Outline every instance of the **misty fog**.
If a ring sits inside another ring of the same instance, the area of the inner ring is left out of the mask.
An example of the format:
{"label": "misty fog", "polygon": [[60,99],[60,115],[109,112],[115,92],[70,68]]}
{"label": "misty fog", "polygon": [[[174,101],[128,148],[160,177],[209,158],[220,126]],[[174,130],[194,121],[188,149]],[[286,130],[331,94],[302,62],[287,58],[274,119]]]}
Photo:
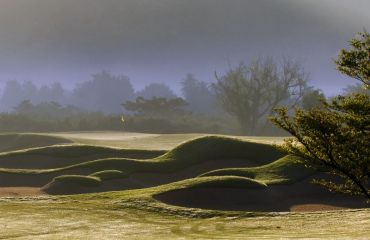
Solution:
{"label": "misty fog", "polygon": [[[217,79],[214,75],[225,76],[242,62],[247,66],[259,58],[273,58],[278,72],[283,59],[290,59],[299,65],[305,77],[303,98],[297,104],[301,106],[312,105],[314,95],[327,97],[355,89],[350,80],[336,71],[333,58],[354,34],[370,26],[370,3],[365,0],[350,1],[297,1],[291,0],[271,1],[213,0],[189,1],[109,0],[105,1],[93,0],[1,0],[0,5],[0,94],[1,128],[5,131],[20,130],[35,131],[90,130],[105,129],[123,130],[122,118],[124,118],[126,130],[165,132],[192,131],[240,134],[240,128],[237,116],[220,102],[221,95],[217,93]],[[155,105],[181,109],[180,113],[163,115],[161,119],[154,119],[144,114],[142,109],[133,111],[128,110],[123,106],[128,102],[134,102],[140,97],[147,101],[142,107]],[[281,134],[265,124],[265,120],[271,107],[266,106],[268,111],[258,117],[259,129],[255,134]],[[294,102],[293,95],[278,100],[279,105]],[[177,106],[175,101],[170,100],[179,98],[183,100],[185,104]]]}

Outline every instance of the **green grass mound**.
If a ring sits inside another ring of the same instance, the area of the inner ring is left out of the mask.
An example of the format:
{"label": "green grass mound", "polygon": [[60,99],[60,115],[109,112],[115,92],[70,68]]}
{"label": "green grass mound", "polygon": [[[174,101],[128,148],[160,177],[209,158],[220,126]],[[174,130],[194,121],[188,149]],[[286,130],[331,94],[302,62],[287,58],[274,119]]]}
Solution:
{"label": "green grass mound", "polygon": [[[283,154],[270,145],[245,141],[239,139],[216,136],[207,136],[185,142],[172,150],[160,156],[146,160],[140,159],[134,159],[118,157],[101,159],[74,164],[64,167],[45,169],[22,169],[0,168],[0,183],[2,179],[9,182],[10,178],[18,178],[22,175],[31,175],[35,178],[49,179],[45,183],[50,182],[51,179],[59,175],[72,174],[80,174],[82,173],[87,175],[106,170],[114,170],[121,171],[129,175],[136,173],[169,174],[175,174],[180,171],[185,170],[191,167],[194,168],[200,167],[200,171],[193,175],[194,169],[186,173],[176,180],[191,178],[204,171],[205,172],[220,167],[212,167],[212,161],[221,161],[227,166],[228,162],[232,163],[233,160],[245,161],[247,165],[260,165],[271,162],[276,159],[280,158]],[[77,152],[83,154],[82,149],[90,149],[92,147],[78,146],[75,153],[64,153],[60,147],[61,154],[65,154],[71,156]],[[207,163],[209,166],[203,170],[201,163]],[[51,148],[41,149],[34,151],[44,151],[51,150]],[[23,183],[23,187],[31,183]],[[53,152],[58,151],[54,147]]]}
{"label": "green grass mound", "polygon": [[[205,208],[222,210],[232,206],[230,210],[239,205],[241,199],[239,198],[248,199],[252,202],[254,201],[259,202],[265,197],[269,197],[269,190],[266,184],[260,182],[249,178],[232,176],[215,176],[211,177],[202,177],[186,180],[165,186],[160,186],[157,193],[151,195],[151,198],[168,205],[194,208]],[[256,192],[259,196],[255,196]]]}
{"label": "green grass mound", "polygon": [[101,182],[102,182],[100,178],[92,176],[74,175],[63,175],[54,178],[51,182],[42,187],[41,190],[49,194],[59,195],[72,194],[86,193],[90,192],[94,192],[96,188],[100,186]]}
{"label": "green grass mound", "polygon": [[248,160],[260,163],[268,163],[284,155],[278,151],[271,145],[251,142],[246,141],[235,138],[215,136],[207,136],[205,137],[201,137],[181,144],[162,156],[159,157],[160,160],[176,160],[177,163],[182,163],[187,164],[218,159],[248,159]]}
{"label": "green grass mound", "polygon": [[89,176],[96,177],[102,180],[109,180],[113,179],[124,178],[128,176],[124,172],[117,170],[105,170],[103,171],[96,172],[94,173],[89,175]]}
{"label": "green grass mound", "polygon": [[139,172],[153,172],[158,173],[169,172],[173,172],[198,164],[214,160],[228,160],[241,159],[258,164],[268,163],[278,158],[283,156],[283,154],[270,145],[245,141],[234,138],[230,138],[215,136],[208,136],[189,141],[182,144],[170,151],[158,157],[144,161],[140,160],[117,158],[104,159],[83,163],[68,167],[68,169],[79,168],[87,168],[95,170],[105,170],[114,169],[124,171],[128,173]]}
{"label": "green grass mound", "polygon": [[222,177],[205,178],[204,181],[199,182],[195,182],[195,183],[190,185],[188,188],[238,188],[257,189],[263,189],[267,187],[267,185],[258,181],[248,178],[244,177],[230,176],[225,176],[223,177]]}
{"label": "green grass mound", "polygon": [[100,185],[101,181],[102,180],[98,177],[93,176],[73,175],[63,175],[61,176],[56,177],[52,180],[55,182],[68,184],[72,184],[81,186],[90,187],[96,187]]}
{"label": "green grass mound", "polygon": [[8,152],[0,153],[0,167],[9,168],[55,168],[62,167],[88,161],[105,158],[127,158],[144,159],[156,157],[165,153],[165,151],[144,150],[126,149],[121,149],[97,146],[85,145],[55,145],[51,146],[41,147]]}
{"label": "green grass mound", "polygon": [[155,150],[146,150],[126,149],[122,149],[90,145],[53,145],[55,146],[50,146],[34,148],[16,151],[8,153],[0,154],[0,157],[6,155],[25,155],[29,156],[36,155],[40,155],[53,157],[70,158],[79,157],[87,155],[94,155],[98,157],[111,156],[123,156],[129,158],[133,158],[140,159],[144,158],[156,157],[165,153],[165,151]]}
{"label": "green grass mound", "polygon": [[45,135],[37,134],[0,134],[0,152],[12,151],[17,150],[28,148],[39,147],[44,146],[48,146],[57,144],[72,143],[72,141],[68,139],[61,137]]}
{"label": "green grass mound", "polygon": [[291,155],[288,155],[273,162],[262,166],[257,167],[245,168],[230,168],[215,170],[205,173],[199,176],[238,176],[251,178],[267,184],[284,184],[293,183],[305,179],[314,174],[318,172],[313,169],[307,168],[301,163],[299,162],[299,158]]}

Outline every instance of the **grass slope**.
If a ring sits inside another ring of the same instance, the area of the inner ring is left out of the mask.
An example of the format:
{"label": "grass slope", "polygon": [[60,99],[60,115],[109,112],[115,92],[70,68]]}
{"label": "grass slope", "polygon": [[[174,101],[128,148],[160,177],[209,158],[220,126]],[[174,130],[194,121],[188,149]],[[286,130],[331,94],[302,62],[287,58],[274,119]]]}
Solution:
{"label": "grass slope", "polygon": [[294,156],[289,155],[275,161],[265,165],[257,167],[247,168],[230,168],[214,170],[200,175],[201,176],[228,176],[230,175],[235,176],[246,177],[260,181],[270,185],[273,184],[284,184],[293,183],[307,178],[318,172],[313,169],[307,168],[300,163],[298,158]]}
{"label": "grass slope", "polygon": [[65,175],[57,177],[56,177],[52,180],[59,183],[61,183],[74,184],[82,186],[93,187],[97,186],[101,183],[101,179],[99,177],[91,176],[72,175]]}
{"label": "grass slope", "polygon": [[104,170],[102,171],[96,172],[92,174],[88,175],[91,176],[96,177],[102,180],[107,180],[123,178],[127,177],[127,174],[121,171],[117,170]]}
{"label": "grass slope", "polygon": [[0,153],[0,167],[5,168],[55,168],[62,167],[88,161],[105,158],[124,158],[145,159],[159,156],[165,153],[165,151],[155,150],[145,150],[125,149],[121,149],[97,146],[83,145],[54,145],[52,146],[34,148],[30,148],[22,150]]}
{"label": "grass slope", "polygon": [[17,133],[13,134],[9,133],[10,134],[0,134],[0,152],[19,150],[21,149],[37,147],[46,146],[57,144],[72,143],[73,141],[66,138],[61,137],[57,136],[53,136],[37,134],[21,134]]}
{"label": "grass slope", "polygon": [[258,164],[268,163],[282,156],[283,155],[270,145],[244,141],[234,138],[230,138],[214,136],[208,136],[186,142],[158,157],[145,160],[121,158],[112,158],[89,161],[60,168],[42,169],[10,169],[4,168],[0,169],[0,180],[3,175],[17,177],[16,175],[28,175],[34,177],[42,175],[51,177],[49,181],[56,176],[66,174],[77,174],[73,172],[83,171],[93,173],[98,171],[111,170],[117,170],[122,171],[128,174],[139,172],[171,173],[198,164],[209,161],[222,159],[226,161],[236,159],[241,159]]}
{"label": "grass slope", "polygon": [[6,239],[79,239],[83,238],[95,240],[108,239],[159,239],[163,240],[172,239],[251,239],[367,239],[370,234],[370,209],[338,211],[307,213],[267,214],[257,217],[243,217],[243,213],[234,213],[234,217],[228,216],[225,212],[221,212],[212,218],[201,218],[202,214],[197,209],[188,209],[190,215],[184,216],[172,215],[160,212],[142,211],[125,207],[118,203],[112,202],[108,199],[85,201],[55,201],[30,199],[19,201],[13,199],[12,201],[3,200],[0,204],[0,222],[7,225],[1,229],[1,238]]}

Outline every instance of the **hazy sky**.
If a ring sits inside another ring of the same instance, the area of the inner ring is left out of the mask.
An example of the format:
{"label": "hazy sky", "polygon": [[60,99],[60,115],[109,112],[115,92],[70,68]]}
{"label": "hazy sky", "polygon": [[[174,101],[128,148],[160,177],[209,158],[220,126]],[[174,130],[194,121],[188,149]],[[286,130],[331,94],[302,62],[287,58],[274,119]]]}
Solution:
{"label": "hazy sky", "polygon": [[212,81],[214,71],[223,72],[229,64],[234,65],[243,60],[247,62],[257,56],[271,55],[276,57],[289,56],[301,61],[311,76],[311,84],[324,89],[329,94],[335,93],[347,84],[352,83],[336,72],[332,61],[339,49],[347,46],[347,41],[364,28],[370,29],[370,0],[194,0],[0,0],[0,82],[11,79],[30,80],[41,83],[59,81],[70,87],[76,82],[89,79],[90,74],[104,69],[128,75],[137,89],[150,82],[165,82],[176,88],[186,73],[193,73],[201,80]]}

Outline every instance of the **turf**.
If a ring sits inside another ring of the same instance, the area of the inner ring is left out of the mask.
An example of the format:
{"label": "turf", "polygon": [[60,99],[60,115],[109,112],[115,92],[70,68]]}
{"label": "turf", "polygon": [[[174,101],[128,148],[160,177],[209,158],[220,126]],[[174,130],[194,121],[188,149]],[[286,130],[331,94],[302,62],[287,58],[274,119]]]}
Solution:
{"label": "turf", "polygon": [[72,143],[73,141],[64,137],[47,135],[35,134],[8,133],[6,134],[0,134],[0,152],[11,151],[23,149],[36,147],[47,146],[57,144],[61,144]]}
{"label": "turf", "polygon": [[[184,134],[151,134],[143,133],[121,132],[98,131],[94,132],[77,132],[55,133],[49,133],[48,136],[53,136],[65,138],[77,143],[91,145],[95,145],[128,149],[158,150],[166,150],[168,151],[174,148],[180,144],[200,137],[209,136],[209,134],[192,133]],[[283,137],[279,137],[235,136],[226,136],[228,137],[232,137],[248,141],[267,144],[280,143],[283,141]],[[216,135],[222,137],[223,135]]]}
{"label": "turf", "polygon": [[[171,172],[175,174],[179,170],[218,158],[229,160],[241,158],[261,166],[214,170],[197,177],[148,188],[121,191],[63,196],[45,196],[30,198],[0,198],[0,239],[16,238],[21,239],[77,239],[82,237],[90,239],[118,239],[122,238],[135,239],[255,239],[263,237],[268,239],[299,238],[366,239],[369,235],[370,214],[369,209],[308,213],[270,213],[210,210],[169,205],[156,199],[158,195],[168,193],[172,191],[212,189],[239,189],[243,191],[269,191],[270,187],[284,187],[312,175],[312,170],[304,168],[291,156],[284,157],[272,147],[265,144],[255,143],[217,136],[197,139],[183,144],[159,156],[155,156],[148,159],[112,158],[89,161],[61,168],[39,169],[3,169],[0,175],[27,176],[31,179],[44,176],[69,186],[76,185],[88,188],[94,188],[89,186],[109,184],[111,181],[128,179],[131,173],[140,172]],[[25,150],[24,152],[43,151],[43,156],[54,158],[63,155],[64,159],[78,157],[77,152],[57,151],[68,147],[53,146],[51,147]],[[150,136],[151,141],[162,139],[161,146],[170,146],[175,141],[172,135],[167,141],[174,141],[168,145],[164,144],[166,136]],[[139,147],[143,149],[166,149],[164,148],[150,148],[149,139],[143,136],[138,141],[149,145]],[[84,175],[74,176],[70,172],[85,170]],[[85,146],[87,151],[93,150],[95,146]],[[89,144],[104,140],[93,139]],[[82,151],[88,161],[91,153],[86,154]],[[122,142],[117,140],[114,144],[121,146]],[[29,156],[19,151],[20,156]],[[188,137],[175,136],[179,139]],[[73,139],[72,143],[79,142]],[[114,143],[106,143],[107,146]]]}
{"label": "turf", "polygon": [[[227,160],[231,161],[235,159],[242,159],[246,161],[261,165],[261,164],[268,163],[284,155],[270,145],[245,141],[239,139],[216,136],[206,136],[189,141],[182,144],[160,156],[153,158],[144,160],[140,159],[116,158],[111,158],[88,161],[81,163],[59,168],[41,169],[18,169],[0,168],[0,176],[6,176],[13,175],[13,177],[24,175],[31,175],[35,177],[43,175],[48,175],[53,176],[62,175],[68,171],[70,175],[72,171],[78,172],[82,170],[93,172],[108,170],[118,170],[130,174],[138,172],[172,173],[191,166],[209,161],[218,160]],[[61,151],[61,155],[66,154]],[[54,150],[59,148],[52,148]]]}
{"label": "turf", "polygon": [[269,214],[256,217],[226,216],[221,214],[212,218],[199,218],[195,212],[193,216],[175,216],[170,214],[129,208],[106,201],[66,201],[62,202],[46,200],[25,199],[21,201],[13,200],[4,200],[0,202],[0,207],[1,239],[8,239],[130,239],[367,239],[370,234],[370,213],[369,209],[296,214]]}
{"label": "turf", "polygon": [[105,158],[127,158],[144,159],[156,157],[164,154],[167,151],[155,150],[146,150],[124,149],[120,149],[107,147],[87,145],[55,145],[43,147],[31,148],[15,151],[0,153],[0,167],[5,168],[55,168],[62,167],[82,162]]}
{"label": "turf", "polygon": [[268,164],[262,166],[249,168],[234,168],[220,169],[208,172],[199,176],[229,176],[227,175],[246,177],[251,178],[256,180],[270,185],[273,184],[287,184],[297,182],[307,178],[318,172],[312,168],[307,168],[300,163],[298,158],[294,156],[289,155]]}
{"label": "turf", "polygon": [[101,182],[101,180],[99,177],[93,176],[72,175],[71,175],[62,175],[64,176],[55,177],[53,180],[53,182],[55,182],[67,184],[72,184],[82,186],[90,187],[94,187],[98,186]]}
{"label": "turf", "polygon": [[105,170],[97,172],[96,172],[92,174],[88,175],[91,176],[96,177],[102,180],[109,180],[113,179],[124,178],[128,176],[127,174],[121,171],[117,170]]}

